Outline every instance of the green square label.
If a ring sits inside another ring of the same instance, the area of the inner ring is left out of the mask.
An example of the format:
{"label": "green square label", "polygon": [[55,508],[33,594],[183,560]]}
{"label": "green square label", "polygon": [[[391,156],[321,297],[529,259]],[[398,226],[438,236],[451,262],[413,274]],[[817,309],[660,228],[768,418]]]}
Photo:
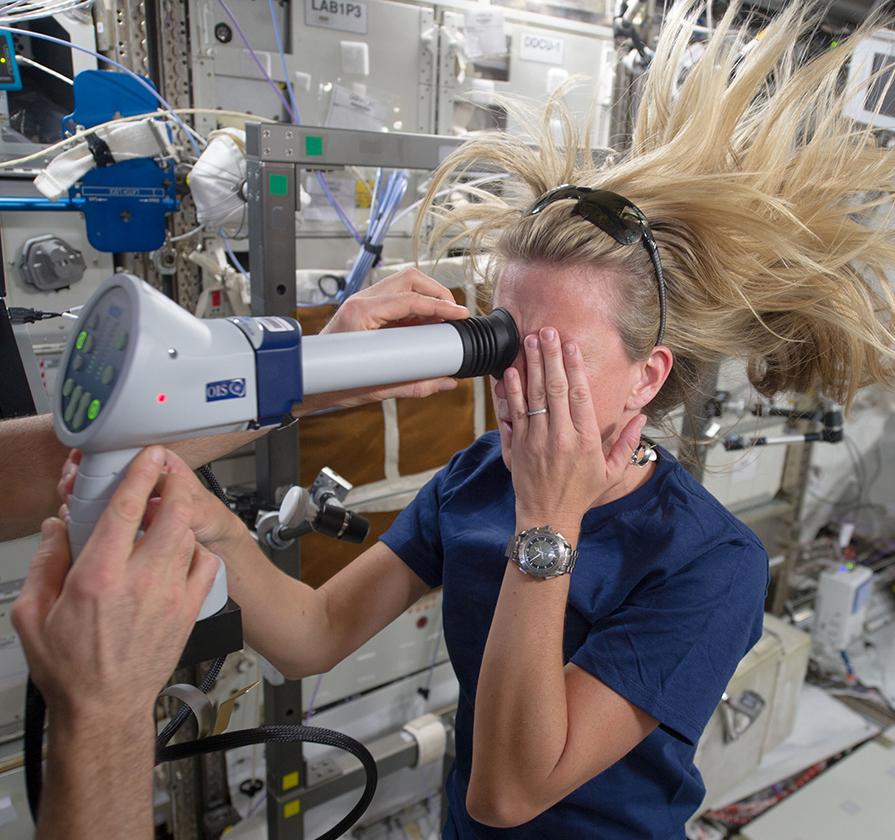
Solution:
{"label": "green square label", "polygon": [[320,136],[305,136],[305,156],[323,156],[323,138]]}
{"label": "green square label", "polygon": [[271,195],[282,196],[288,196],[288,178],[286,175],[274,174],[269,174],[269,191]]}

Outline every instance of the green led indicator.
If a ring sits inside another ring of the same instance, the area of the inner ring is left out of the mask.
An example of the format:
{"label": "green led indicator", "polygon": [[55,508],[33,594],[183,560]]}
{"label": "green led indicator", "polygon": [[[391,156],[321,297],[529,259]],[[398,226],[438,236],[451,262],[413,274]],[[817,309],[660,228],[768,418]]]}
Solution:
{"label": "green led indicator", "polygon": [[76,347],[78,350],[82,349],[86,340],[87,336],[86,332],[82,331],[79,334],[76,341]]}
{"label": "green led indicator", "polygon": [[323,138],[320,136],[309,136],[305,136],[305,155],[310,156],[323,157]]}
{"label": "green led indicator", "polygon": [[100,410],[101,404],[99,400],[93,400],[89,405],[87,412],[87,417],[91,420],[95,419],[98,414]]}
{"label": "green led indicator", "polygon": [[269,174],[269,191],[271,195],[280,196],[288,196],[288,179],[287,175]]}

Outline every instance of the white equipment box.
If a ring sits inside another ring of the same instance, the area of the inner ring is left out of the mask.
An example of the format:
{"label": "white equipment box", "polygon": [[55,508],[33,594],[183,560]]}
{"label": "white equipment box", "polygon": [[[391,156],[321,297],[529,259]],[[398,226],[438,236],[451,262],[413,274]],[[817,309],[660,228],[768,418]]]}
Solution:
{"label": "white equipment box", "polygon": [[807,668],[811,639],[809,635],[770,614],[765,614],[762,637],[740,663],[726,690],[726,695],[709,721],[698,744],[695,761],[706,786],[706,795],[700,812],[729,805],[728,793],[756,769],[764,755],[788,737],[793,728],[798,700]]}
{"label": "white equipment box", "polygon": [[848,567],[844,565],[824,572],[820,575],[816,599],[813,635],[817,646],[832,651],[841,651],[861,636],[869,602],[873,591],[873,571],[865,566]]}

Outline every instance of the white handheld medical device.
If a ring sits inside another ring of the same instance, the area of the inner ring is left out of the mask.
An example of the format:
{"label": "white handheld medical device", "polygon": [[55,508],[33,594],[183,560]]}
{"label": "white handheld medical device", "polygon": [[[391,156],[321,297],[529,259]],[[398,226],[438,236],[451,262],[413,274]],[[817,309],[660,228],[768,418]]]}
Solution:
{"label": "white handheld medical device", "polygon": [[[519,337],[513,318],[501,308],[487,316],[440,324],[302,338],[298,321],[282,317],[198,319],[136,276],[119,272],[106,280],[83,307],[64,351],[53,407],[56,434],[63,444],[83,450],[70,508],[69,536],[73,559],[77,557],[132,459],[146,445],[280,424],[303,395],[444,376],[469,377],[490,374],[500,377],[518,352]],[[221,593],[208,596],[221,605]]]}

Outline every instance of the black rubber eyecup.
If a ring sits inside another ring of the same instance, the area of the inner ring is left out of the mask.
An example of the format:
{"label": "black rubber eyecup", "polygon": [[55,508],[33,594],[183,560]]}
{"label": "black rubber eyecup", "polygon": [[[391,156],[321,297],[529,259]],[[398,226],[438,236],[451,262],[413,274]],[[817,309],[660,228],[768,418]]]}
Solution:
{"label": "black rubber eyecup", "polygon": [[455,377],[466,378],[489,375],[499,379],[514,360],[518,352],[520,339],[514,319],[506,309],[498,307],[486,316],[476,316],[463,320],[448,322],[460,333],[463,349],[463,362]]}

